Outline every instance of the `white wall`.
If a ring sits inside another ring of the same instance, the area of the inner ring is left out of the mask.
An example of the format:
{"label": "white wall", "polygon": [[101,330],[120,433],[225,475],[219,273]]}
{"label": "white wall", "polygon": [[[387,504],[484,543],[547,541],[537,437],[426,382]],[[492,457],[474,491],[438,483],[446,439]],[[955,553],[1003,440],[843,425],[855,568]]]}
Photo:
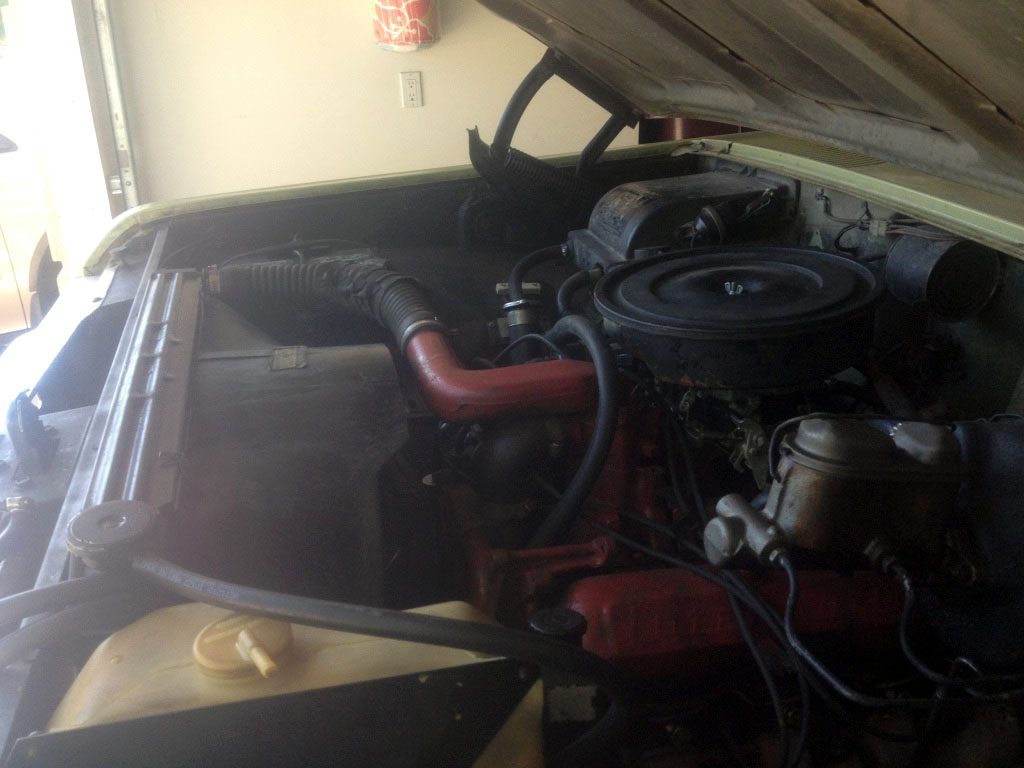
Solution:
{"label": "white wall", "polygon": [[[53,258],[66,266],[60,276],[61,284],[81,273],[81,267],[110,224],[111,217],[72,8],[66,0],[14,0],[3,12],[8,25],[12,90],[0,108],[10,110],[5,119],[15,118],[25,130],[18,134],[19,152],[34,159],[36,177],[42,196],[38,209],[45,214],[45,225]],[[41,231],[30,234],[16,259],[24,259],[26,265]]]}
{"label": "white wall", "polygon": [[[466,129],[479,124],[484,140],[489,142],[503,107],[519,82],[544,52],[541,44],[471,0],[441,0],[442,39],[431,48],[409,54],[378,50],[373,39],[370,0],[115,0],[111,8],[141,197],[144,202],[210,193],[464,164],[468,163]],[[608,115],[555,78],[538,95],[517,132],[514,146],[537,155],[580,150]],[[399,107],[399,71],[422,71],[424,107],[411,110]],[[626,130],[615,145],[635,143],[635,132]]]}

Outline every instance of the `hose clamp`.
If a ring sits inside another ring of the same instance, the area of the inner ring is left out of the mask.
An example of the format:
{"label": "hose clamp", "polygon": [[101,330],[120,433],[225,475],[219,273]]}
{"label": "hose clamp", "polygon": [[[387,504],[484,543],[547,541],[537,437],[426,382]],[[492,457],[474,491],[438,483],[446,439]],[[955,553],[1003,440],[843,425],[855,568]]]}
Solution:
{"label": "hose clamp", "polygon": [[524,326],[532,326],[537,322],[532,308],[523,308],[525,309],[514,310],[510,311],[507,316],[507,324],[509,328]]}
{"label": "hose clamp", "polygon": [[539,302],[529,299],[522,299],[508,302],[502,305],[502,309],[507,312],[517,309],[538,306]]}
{"label": "hose clamp", "polygon": [[400,348],[404,353],[408,343],[414,335],[423,330],[430,329],[434,329],[444,333],[446,329],[440,321],[435,318],[415,321],[406,327],[399,344]]}
{"label": "hose clamp", "polygon": [[536,317],[535,308],[539,306],[538,302],[530,299],[522,299],[508,302],[503,305],[503,309],[507,314],[507,323],[509,327],[526,326],[530,326],[536,323]]}

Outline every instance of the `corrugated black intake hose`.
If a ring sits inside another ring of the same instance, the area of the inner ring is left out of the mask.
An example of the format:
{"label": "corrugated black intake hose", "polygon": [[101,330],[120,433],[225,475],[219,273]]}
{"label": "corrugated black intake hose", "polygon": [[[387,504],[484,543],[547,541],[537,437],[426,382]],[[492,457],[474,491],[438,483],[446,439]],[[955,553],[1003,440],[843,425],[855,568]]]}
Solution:
{"label": "corrugated black intake hose", "polygon": [[527,546],[533,548],[549,546],[560,542],[571,527],[580,508],[591,490],[606,461],[616,431],[618,415],[617,376],[614,358],[605,338],[586,318],[578,315],[566,315],[557,322],[545,336],[560,346],[573,340],[579,340],[587,350],[595,367],[598,384],[598,405],[594,423],[594,431],[577,471],[555,506],[531,538]]}
{"label": "corrugated black intake hose", "polygon": [[553,765],[608,765],[609,756],[614,755],[626,723],[625,714],[632,696],[632,686],[619,670],[604,659],[571,645],[550,638],[493,625],[424,615],[285,594],[228,583],[187,570],[154,555],[142,555],[133,560],[133,568],[158,585],[183,597],[236,611],[311,626],[498,655],[531,663],[595,683],[613,697],[610,709],[590,731],[556,758]]}
{"label": "corrugated black intake hose", "polygon": [[554,227],[553,231],[565,231],[566,223],[563,218],[568,216],[580,226],[584,226],[591,209],[605,190],[599,184],[574,174],[569,168],[557,167],[512,147],[497,154],[481,139],[477,130],[469,130],[469,153],[472,164],[480,175],[509,205],[544,225]]}
{"label": "corrugated black intake hose", "polygon": [[565,205],[572,206],[576,209],[589,209],[601,197],[601,187],[594,182],[576,175],[566,169],[553,166],[546,162],[514,148],[509,148],[506,153],[502,170],[505,176],[511,179],[520,186],[533,186],[550,192],[565,201]]}
{"label": "corrugated black intake hose", "polygon": [[387,269],[379,260],[368,258],[325,259],[300,263],[289,261],[227,266],[206,275],[207,289],[229,300],[256,303],[272,303],[286,300],[315,305],[340,307],[360,313],[380,323],[393,334],[402,349],[414,330],[429,325],[441,329],[434,311],[414,279]]}

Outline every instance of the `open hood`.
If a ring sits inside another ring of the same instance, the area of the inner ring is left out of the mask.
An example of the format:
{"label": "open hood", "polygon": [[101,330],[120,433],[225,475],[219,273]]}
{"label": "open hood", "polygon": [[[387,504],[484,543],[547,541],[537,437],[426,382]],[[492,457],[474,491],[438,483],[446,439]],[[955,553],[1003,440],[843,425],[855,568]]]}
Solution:
{"label": "open hood", "polygon": [[485,5],[571,59],[647,116],[684,116],[706,118],[817,140],[995,191],[1024,196],[1024,4],[946,0],[616,0],[480,0]]}

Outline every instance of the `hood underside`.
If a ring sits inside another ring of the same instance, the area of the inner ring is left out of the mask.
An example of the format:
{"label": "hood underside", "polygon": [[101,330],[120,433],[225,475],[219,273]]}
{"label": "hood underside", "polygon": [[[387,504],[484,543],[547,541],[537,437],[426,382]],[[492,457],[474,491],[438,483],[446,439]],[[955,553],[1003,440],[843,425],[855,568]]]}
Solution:
{"label": "hood underside", "polygon": [[700,117],[822,141],[1002,193],[1024,195],[1024,4],[1013,2],[965,2],[958,0],[675,0],[479,0],[575,62],[646,115]]}

